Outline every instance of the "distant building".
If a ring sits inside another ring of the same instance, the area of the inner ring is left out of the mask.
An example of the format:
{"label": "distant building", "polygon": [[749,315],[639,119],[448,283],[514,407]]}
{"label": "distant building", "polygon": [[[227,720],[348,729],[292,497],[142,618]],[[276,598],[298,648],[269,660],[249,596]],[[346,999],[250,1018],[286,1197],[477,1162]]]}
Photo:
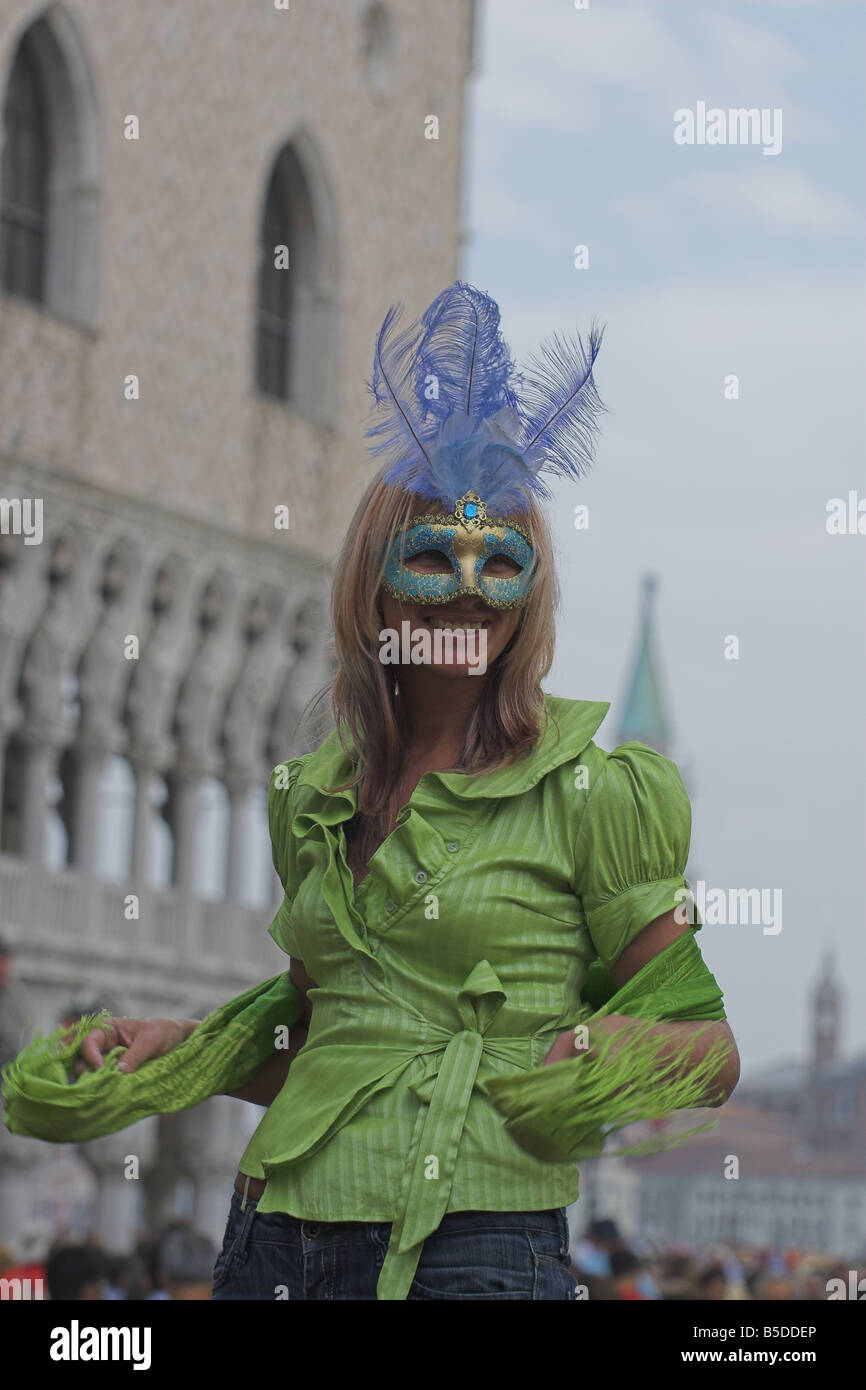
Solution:
{"label": "distant building", "polygon": [[[322,0],[281,8],[261,0],[118,5],[115,0],[6,0],[0,11],[0,928],[12,966],[0,997],[2,1047],[18,1050],[23,1012],[30,1034],[97,1003],[134,1016],[200,1016],[287,965],[266,933],[277,887],[267,839],[266,789],[271,766],[307,750],[297,717],[331,673],[326,649],[331,560],[373,467],[362,440],[374,338],[389,304],[403,299],[412,318],[459,272],[465,84],[473,62],[473,3],[443,0],[421,20],[411,0]],[[137,1231],[184,1207],[200,1230],[221,1238],[237,1160],[261,1110],[219,1097],[192,1112],[152,1119],[76,1151],[97,1186],[89,1220],[109,1248],[128,1249]],[[0,1132],[0,1239],[10,1242],[58,1193],[56,1149]],[[79,1221],[79,1208],[51,1201],[57,1220]],[[141,1181],[125,1179],[127,1155],[139,1158]]]}

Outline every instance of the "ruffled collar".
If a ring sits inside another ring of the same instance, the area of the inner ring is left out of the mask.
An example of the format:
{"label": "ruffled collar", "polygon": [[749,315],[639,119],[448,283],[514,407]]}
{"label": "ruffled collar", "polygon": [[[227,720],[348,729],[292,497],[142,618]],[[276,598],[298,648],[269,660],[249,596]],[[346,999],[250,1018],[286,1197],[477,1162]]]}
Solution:
{"label": "ruffled collar", "polygon": [[[531,788],[552,769],[578,756],[589,743],[608,713],[610,702],[575,700],[544,694],[549,717],[547,726],[534,750],[509,766],[478,774],[433,771],[425,773],[423,777],[439,779],[448,790],[458,796],[469,798],[498,798],[519,794]],[[347,800],[355,807],[356,788],[330,794],[327,789],[350,779],[353,774],[351,757],[342,747],[335,729],[316,751],[306,756],[296,785],[313,787],[322,794]]]}

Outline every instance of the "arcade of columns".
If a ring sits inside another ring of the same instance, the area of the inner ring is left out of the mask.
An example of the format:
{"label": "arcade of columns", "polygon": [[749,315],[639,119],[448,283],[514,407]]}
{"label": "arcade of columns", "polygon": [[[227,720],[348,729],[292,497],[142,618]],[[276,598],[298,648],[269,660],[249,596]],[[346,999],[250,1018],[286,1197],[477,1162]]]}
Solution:
{"label": "arcade of columns", "polygon": [[[21,471],[0,481],[3,497],[42,497],[45,533],[40,544],[27,545],[21,535],[0,535],[0,780],[3,814],[0,848],[0,936],[12,958],[14,987],[25,1000],[28,1027],[52,1028],[74,1000],[104,1002],[118,1014],[197,1017],[286,965],[265,931],[272,910],[244,902],[244,818],[251,789],[266,788],[271,766],[308,748],[297,726],[300,713],[330,676],[326,654],[327,578],[323,562],[303,553],[290,534],[262,544],[203,522],[64,480]],[[193,1183],[192,1214],[197,1225],[217,1239],[224,1226],[232,1173],[259,1110],[219,1097],[187,1114],[149,1119],[116,1135],[78,1148],[97,1181],[93,1224],[109,1249],[128,1249],[143,1218],[150,1229],[169,1212],[179,1176]],[[123,877],[108,881],[97,873],[100,798],[107,761],[125,758],[135,780],[131,858]],[[48,1146],[0,1131],[0,1229],[7,1240],[39,1209],[37,1173]],[[227,790],[229,827],[224,899],[211,901],[197,893],[201,823],[197,794],[204,778],[217,778]],[[164,785],[169,795],[161,812],[172,833],[172,882],[159,889],[149,881],[157,793]],[[46,829],[53,789],[60,785],[56,809],[68,836],[68,863],[61,869],[46,868]],[[129,1154],[138,1156],[146,1200],[133,1195],[123,1167]],[[129,921],[123,904],[131,893],[139,896],[139,918]],[[130,637],[138,637],[138,657],[129,660]]]}

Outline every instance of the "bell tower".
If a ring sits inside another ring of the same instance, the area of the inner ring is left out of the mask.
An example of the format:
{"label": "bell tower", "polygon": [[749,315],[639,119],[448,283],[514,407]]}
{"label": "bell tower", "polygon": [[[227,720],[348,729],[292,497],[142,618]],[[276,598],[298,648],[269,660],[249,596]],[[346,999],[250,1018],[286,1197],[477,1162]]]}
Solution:
{"label": "bell tower", "polygon": [[839,992],[832,965],[832,953],[828,951],[824,954],[823,970],[814,991],[812,1016],[813,1030],[813,1067],[818,1068],[835,1059],[838,1053],[839,1025],[839,1011],[840,1007]]}
{"label": "bell tower", "polygon": [[671,728],[656,649],[654,617],[654,606],[658,580],[654,574],[646,574],[643,580],[643,593],[637,640],[617,734],[618,743],[636,740],[644,743],[668,756],[671,741]]}

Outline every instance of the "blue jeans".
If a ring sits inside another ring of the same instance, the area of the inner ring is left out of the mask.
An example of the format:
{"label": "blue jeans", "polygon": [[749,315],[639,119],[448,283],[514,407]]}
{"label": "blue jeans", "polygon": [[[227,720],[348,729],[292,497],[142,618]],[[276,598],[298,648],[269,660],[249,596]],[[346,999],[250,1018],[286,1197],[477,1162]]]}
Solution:
{"label": "blue jeans", "polygon": [[[257,1203],[249,1199],[242,1213],[240,1196],[234,1192],[222,1248],[214,1267],[212,1300],[376,1300],[376,1284],[385,1257],[391,1230],[390,1223],[311,1222],[283,1213],[257,1213]],[[530,1212],[462,1212],[446,1214],[437,1230],[426,1239],[408,1299],[452,1300],[467,1299],[576,1300],[578,1283],[570,1272],[567,1223],[564,1208]]]}

